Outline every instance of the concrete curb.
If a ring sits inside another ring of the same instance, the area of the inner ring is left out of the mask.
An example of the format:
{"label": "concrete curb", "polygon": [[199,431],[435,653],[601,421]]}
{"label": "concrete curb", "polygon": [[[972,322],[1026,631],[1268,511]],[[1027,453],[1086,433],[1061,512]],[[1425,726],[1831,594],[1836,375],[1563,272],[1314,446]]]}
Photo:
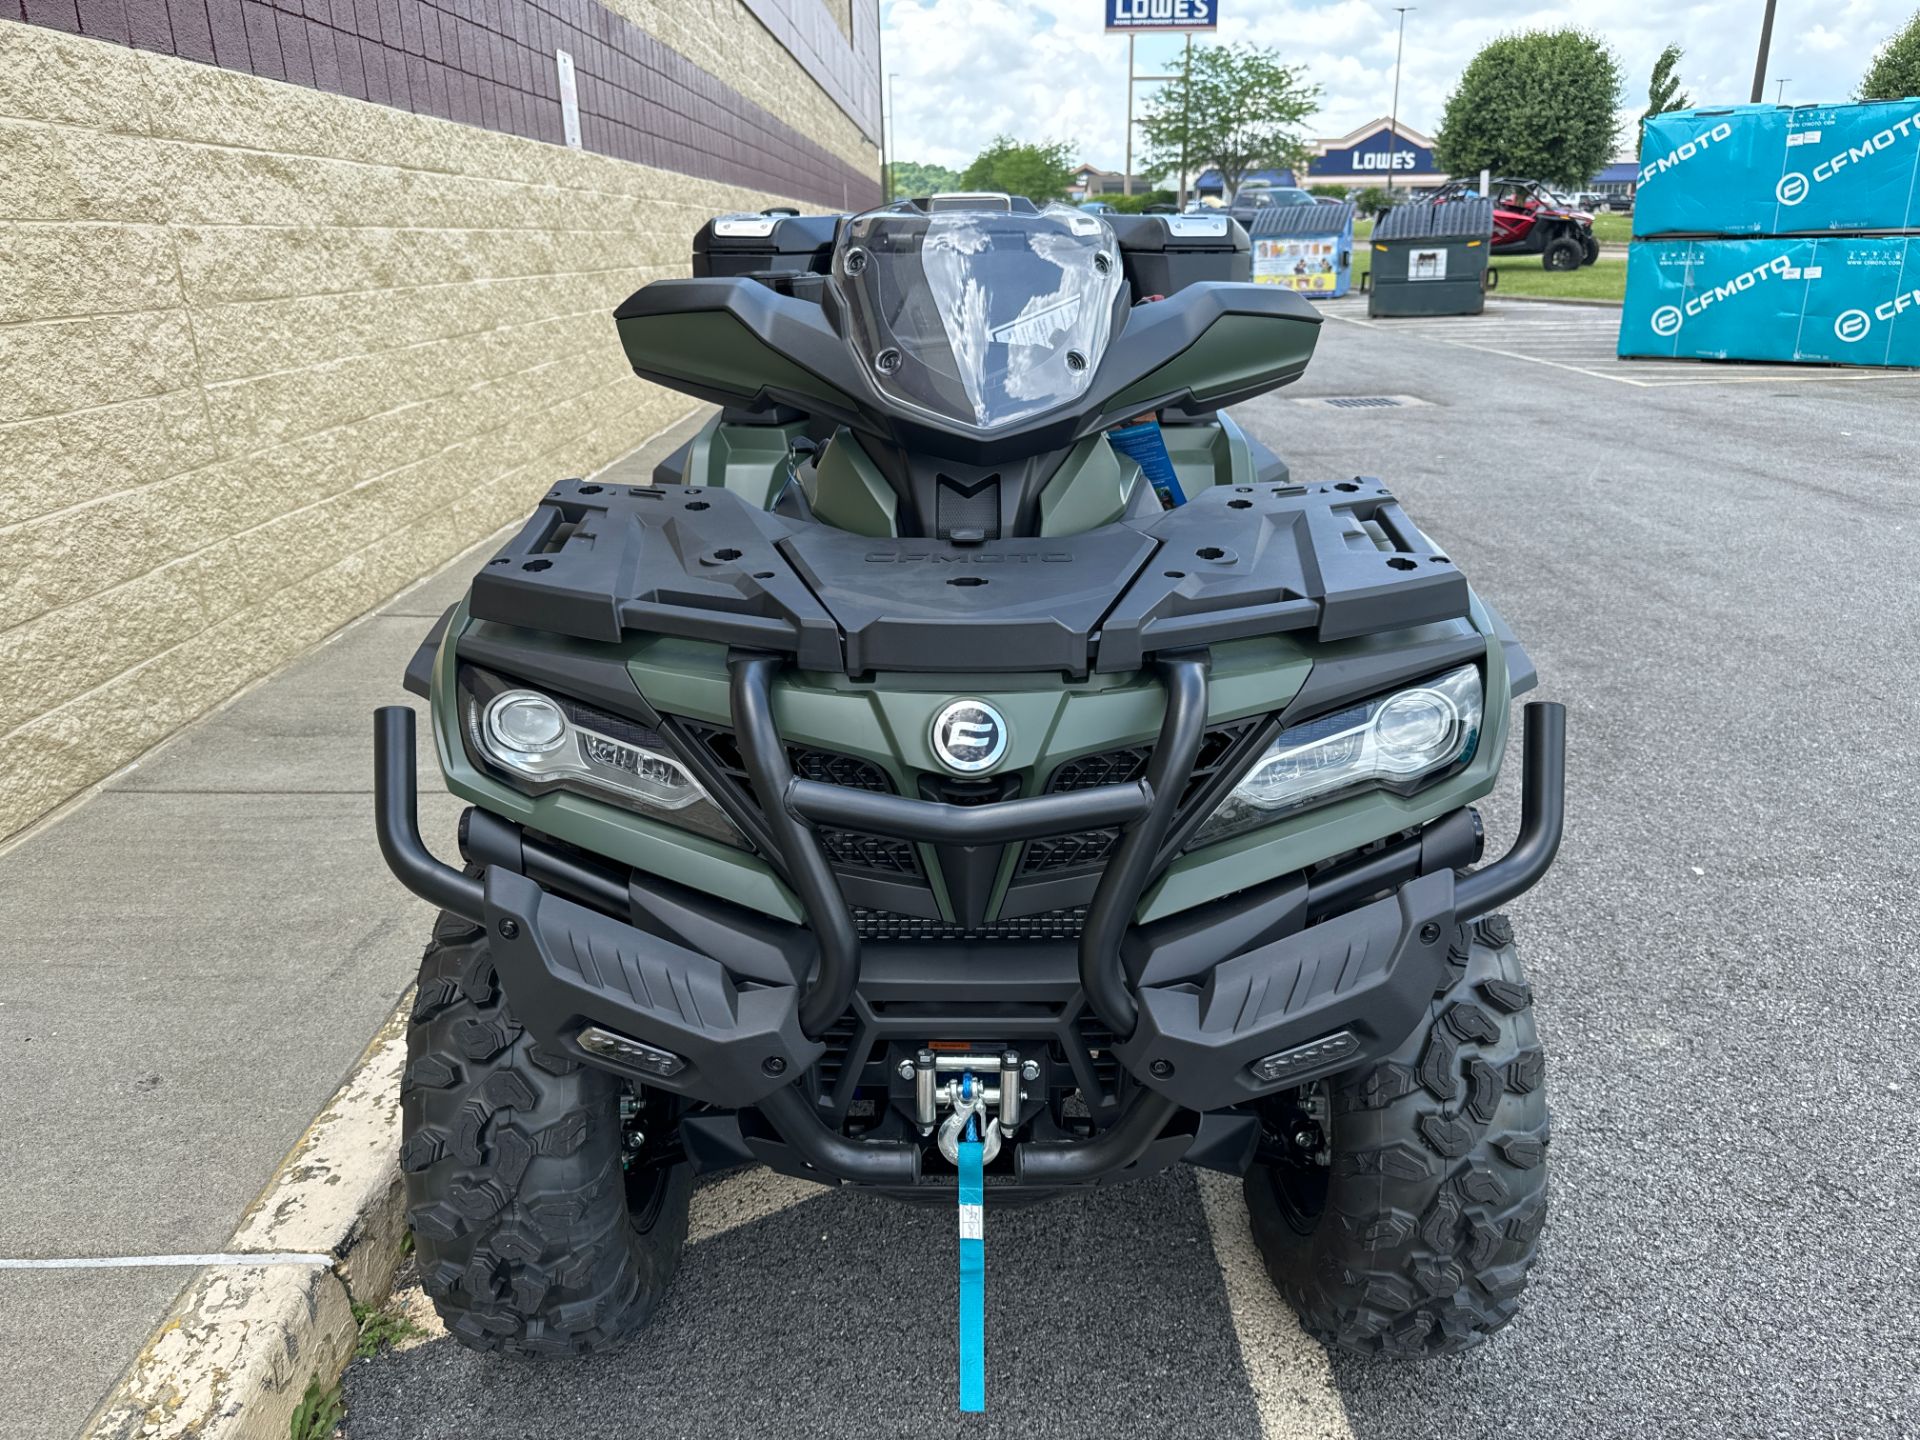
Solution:
{"label": "concrete curb", "polygon": [[[351,1358],[358,1328],[351,1307],[382,1304],[390,1291],[405,1232],[404,1194],[398,1165],[399,1099],[410,991],[250,1207],[226,1247],[232,1261],[201,1270],[82,1431],[86,1440],[286,1440],[293,1414],[311,1380],[329,1386]],[[311,1263],[248,1265],[248,1255],[312,1255]]]}
{"label": "concrete curb", "polygon": [[1619,309],[1623,308],[1623,302],[1591,297],[1565,297],[1529,296],[1505,293],[1497,288],[1487,293],[1488,297],[1510,303],[1569,306],[1573,307]]}

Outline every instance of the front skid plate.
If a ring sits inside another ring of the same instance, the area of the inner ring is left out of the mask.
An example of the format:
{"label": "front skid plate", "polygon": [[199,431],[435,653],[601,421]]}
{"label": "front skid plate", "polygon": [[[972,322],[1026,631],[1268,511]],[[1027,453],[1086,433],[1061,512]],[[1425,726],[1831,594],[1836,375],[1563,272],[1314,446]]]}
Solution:
{"label": "front skid plate", "polygon": [[[1193,1111],[1215,1111],[1293,1086],[1319,1072],[1302,1070],[1275,1082],[1259,1081],[1248,1067],[1263,1057],[1341,1030],[1352,1031],[1361,1047],[1321,1069],[1343,1069],[1396,1045],[1410,1032],[1438,983],[1455,937],[1452,873],[1443,871],[1413,880],[1389,896],[1217,965],[1204,984],[1142,987],[1139,1024],[1113,1053],[1138,1080]],[[806,1072],[825,1052],[798,1029],[797,986],[738,987],[720,962],[576,904],[507,869],[492,866],[486,876],[487,920],[500,977],[517,1015],[542,1042],[589,1065],[622,1068],[579,1049],[572,1036],[585,1023],[600,1024],[685,1058],[688,1066],[673,1077],[629,1070],[637,1079],[717,1105],[744,1108]]]}
{"label": "front skid plate", "polygon": [[[514,1013],[542,1043],[585,1064],[629,1073],[649,1084],[728,1107],[748,1106],[800,1075],[824,1054],[823,1045],[805,1038],[798,1025],[798,987],[769,984],[739,989],[721,963],[574,903],[503,867],[492,866],[485,877],[486,916],[496,968]],[[600,1056],[586,1053],[571,1039],[583,1021],[602,1025],[683,1057],[687,1067],[672,1077],[621,1068]]]}
{"label": "front skid plate", "polygon": [[[1113,1048],[1117,1057],[1139,1080],[1191,1109],[1216,1109],[1293,1087],[1327,1069],[1343,1069],[1395,1047],[1410,1033],[1431,1000],[1458,934],[1454,919],[1454,875],[1445,869],[1410,881],[1394,894],[1217,965],[1203,985],[1147,986],[1139,992],[1140,1017],[1132,1036]],[[1326,1066],[1289,1073],[1277,1082],[1262,1082],[1249,1069],[1255,1061],[1340,1030],[1353,1031],[1361,1046]]]}

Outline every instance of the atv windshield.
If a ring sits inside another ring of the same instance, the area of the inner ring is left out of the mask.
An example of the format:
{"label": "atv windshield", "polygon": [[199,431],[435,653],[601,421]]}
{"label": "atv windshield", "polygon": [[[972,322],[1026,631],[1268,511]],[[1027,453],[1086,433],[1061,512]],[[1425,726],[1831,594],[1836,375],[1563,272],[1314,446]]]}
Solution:
{"label": "atv windshield", "polygon": [[902,405],[979,430],[996,429],[1073,401],[1085,392],[1110,338],[1122,275],[1115,235],[1101,217],[1054,203],[1036,212],[1011,211],[1002,197],[984,197],[976,203],[937,202],[930,212],[908,202],[861,214],[844,226],[833,270],[850,319],[850,338],[881,392]]}

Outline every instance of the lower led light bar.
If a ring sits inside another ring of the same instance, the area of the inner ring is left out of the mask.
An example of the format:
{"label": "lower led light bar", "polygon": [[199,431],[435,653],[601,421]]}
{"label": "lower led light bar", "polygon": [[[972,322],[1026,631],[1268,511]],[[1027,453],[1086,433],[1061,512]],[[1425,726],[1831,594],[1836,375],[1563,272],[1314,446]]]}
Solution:
{"label": "lower led light bar", "polygon": [[664,1077],[676,1075],[686,1068],[686,1060],[674,1053],[597,1026],[591,1026],[580,1033],[576,1040],[583,1050],[620,1064]]}
{"label": "lower led light bar", "polygon": [[1269,1083],[1283,1080],[1292,1075],[1318,1069],[1355,1053],[1360,1047],[1360,1041],[1351,1031],[1341,1030],[1291,1048],[1275,1053],[1253,1063],[1250,1068],[1256,1079]]}

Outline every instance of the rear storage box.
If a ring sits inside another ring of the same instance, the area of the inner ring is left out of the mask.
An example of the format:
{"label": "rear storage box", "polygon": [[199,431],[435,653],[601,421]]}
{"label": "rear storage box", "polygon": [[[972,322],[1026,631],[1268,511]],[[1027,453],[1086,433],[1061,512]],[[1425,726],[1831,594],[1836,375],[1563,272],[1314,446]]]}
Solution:
{"label": "rear storage box", "polygon": [[1188,285],[1203,281],[1248,282],[1252,276],[1248,235],[1238,223],[1226,215],[1113,215],[1105,216],[1118,238],[1124,270],[1136,299],[1154,295],[1170,295]]}
{"label": "rear storage box", "polygon": [[1647,120],[1633,214],[1633,236],[1710,235],[1741,236],[1901,230],[1920,226],[1920,98],[1844,105],[1740,106],[1667,112]]}
{"label": "rear storage box", "polygon": [[718,217],[704,224],[693,239],[692,272],[695,277],[724,277],[773,272],[827,274],[835,232],[840,217],[833,215],[809,216],[744,213]]}
{"label": "rear storage box", "polygon": [[1492,201],[1476,197],[1438,204],[1416,199],[1390,208],[1376,224],[1371,241],[1370,317],[1469,315],[1484,311],[1484,285],[1493,221]]}
{"label": "rear storage box", "polygon": [[1920,366],[1920,236],[1818,236],[1636,241],[1631,252],[1619,347],[1620,356],[1638,357],[1820,362],[1881,366]]}

